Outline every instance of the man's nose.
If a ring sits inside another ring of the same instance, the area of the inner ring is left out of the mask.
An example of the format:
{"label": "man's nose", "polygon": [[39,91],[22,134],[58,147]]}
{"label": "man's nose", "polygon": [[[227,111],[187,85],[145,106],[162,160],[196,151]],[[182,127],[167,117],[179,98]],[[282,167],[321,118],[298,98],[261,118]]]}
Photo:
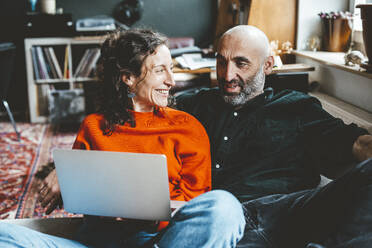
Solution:
{"label": "man's nose", "polygon": [[227,63],[226,65],[224,79],[228,82],[229,82],[235,78],[236,76],[236,70],[235,66],[231,63]]}

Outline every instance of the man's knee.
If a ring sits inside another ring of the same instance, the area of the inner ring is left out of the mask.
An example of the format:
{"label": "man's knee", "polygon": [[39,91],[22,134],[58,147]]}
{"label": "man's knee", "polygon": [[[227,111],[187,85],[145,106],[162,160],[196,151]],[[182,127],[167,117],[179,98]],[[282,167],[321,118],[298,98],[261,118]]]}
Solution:
{"label": "man's knee", "polygon": [[214,190],[203,194],[199,199],[195,198],[196,202],[202,206],[200,210],[204,216],[208,217],[208,224],[214,226],[230,228],[234,225],[240,229],[245,227],[245,220],[243,211],[241,203],[237,199],[237,198],[230,193],[226,191],[220,190]]}
{"label": "man's knee", "polygon": [[226,217],[232,216],[233,215],[237,217],[244,217],[244,215],[241,203],[237,200],[237,198],[230,193],[226,191],[220,190],[215,190],[210,192],[209,191],[206,195],[206,196],[210,201],[211,207],[210,205],[211,213],[211,214],[215,215],[215,217],[221,216]]}
{"label": "man's knee", "polygon": [[238,200],[230,193],[222,190],[215,190],[199,196],[195,198],[186,204],[176,213],[171,222],[161,241],[167,240],[167,243],[171,243],[170,240],[178,243],[180,239],[189,244],[194,244],[188,247],[235,247],[237,243],[243,236],[245,224],[245,220],[242,206]]}

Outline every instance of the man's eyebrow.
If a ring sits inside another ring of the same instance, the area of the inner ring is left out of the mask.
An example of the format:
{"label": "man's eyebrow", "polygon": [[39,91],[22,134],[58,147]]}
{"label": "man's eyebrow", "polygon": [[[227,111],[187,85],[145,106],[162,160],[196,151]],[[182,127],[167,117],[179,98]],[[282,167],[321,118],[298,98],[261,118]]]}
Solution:
{"label": "man's eyebrow", "polygon": [[[236,56],[238,57],[234,57],[233,60],[235,61],[244,62],[250,64],[251,64],[251,62],[247,57],[243,56]],[[216,53],[216,57],[217,59],[221,59],[226,60],[226,58],[220,54],[218,53]]]}
{"label": "man's eyebrow", "polygon": [[250,64],[251,62],[247,57],[241,56],[237,56],[239,57],[234,57],[233,60],[235,61],[244,62]]}

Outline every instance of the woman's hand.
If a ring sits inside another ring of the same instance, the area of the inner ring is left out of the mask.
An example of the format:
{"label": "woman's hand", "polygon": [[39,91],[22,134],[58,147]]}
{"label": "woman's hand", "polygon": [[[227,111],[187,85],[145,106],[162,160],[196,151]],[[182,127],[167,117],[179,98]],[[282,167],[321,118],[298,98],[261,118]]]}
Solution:
{"label": "woman's hand", "polygon": [[39,187],[39,195],[38,199],[41,203],[41,207],[46,208],[46,214],[49,214],[54,211],[57,207],[58,206],[62,207],[62,200],[56,172],[55,168],[40,184]]}

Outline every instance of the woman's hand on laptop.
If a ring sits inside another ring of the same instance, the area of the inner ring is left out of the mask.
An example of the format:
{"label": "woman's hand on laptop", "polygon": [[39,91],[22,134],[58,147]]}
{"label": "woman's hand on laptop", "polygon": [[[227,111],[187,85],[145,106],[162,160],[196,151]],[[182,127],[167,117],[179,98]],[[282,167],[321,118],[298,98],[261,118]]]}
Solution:
{"label": "woman's hand on laptop", "polygon": [[56,172],[55,168],[44,180],[39,186],[39,195],[38,199],[41,203],[41,207],[46,208],[46,214],[49,214],[54,211],[57,207],[58,206],[62,207],[62,200]]}

